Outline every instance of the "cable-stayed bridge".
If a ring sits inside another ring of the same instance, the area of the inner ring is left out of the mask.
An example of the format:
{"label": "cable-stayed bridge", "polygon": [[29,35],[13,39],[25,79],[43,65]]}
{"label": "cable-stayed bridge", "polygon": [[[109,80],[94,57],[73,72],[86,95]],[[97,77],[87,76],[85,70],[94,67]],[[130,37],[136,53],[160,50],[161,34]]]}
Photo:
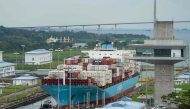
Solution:
{"label": "cable-stayed bridge", "polygon": [[[88,26],[94,26],[92,27],[97,26],[98,26],[98,34],[100,34],[100,28],[101,26],[110,25],[114,25],[115,27],[115,34],[117,31],[116,32],[117,28],[117,25],[127,25],[142,24],[152,24],[155,22],[132,22],[130,23],[107,23],[93,24],[88,24],[74,25],[62,25],[54,26],[56,25],[42,26],[37,26],[23,27],[7,27],[10,28],[25,29],[35,30],[40,28],[44,28],[46,30],[51,30],[51,28],[57,27],[61,29],[65,28],[66,31],[69,27],[82,27],[84,32],[84,28]],[[173,23],[190,23],[190,21],[173,21]]]}

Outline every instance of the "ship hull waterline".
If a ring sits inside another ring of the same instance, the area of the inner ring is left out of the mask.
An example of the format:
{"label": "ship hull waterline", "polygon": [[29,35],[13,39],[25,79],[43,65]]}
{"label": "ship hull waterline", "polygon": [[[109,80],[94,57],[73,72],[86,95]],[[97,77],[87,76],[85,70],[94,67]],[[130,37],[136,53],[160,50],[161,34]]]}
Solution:
{"label": "ship hull waterline", "polygon": [[[102,103],[103,96],[102,96],[104,91],[105,93],[105,104],[106,104],[113,101],[127,93],[131,92],[134,88],[139,79],[139,76],[134,76],[136,77],[130,78],[119,83],[109,87],[105,89],[102,89],[96,86],[71,86],[71,98],[72,104],[81,104],[86,102],[87,96],[87,92],[91,94],[90,95],[89,100],[90,104],[96,104],[97,93],[98,91],[98,104],[101,105]],[[59,94],[59,102],[62,109],[66,109],[66,108],[69,104],[70,99],[69,94],[70,96],[70,90],[69,92],[70,86],[68,85],[60,85],[59,88],[60,89]],[[54,98],[57,102],[58,100],[58,85],[41,85],[41,88]]]}

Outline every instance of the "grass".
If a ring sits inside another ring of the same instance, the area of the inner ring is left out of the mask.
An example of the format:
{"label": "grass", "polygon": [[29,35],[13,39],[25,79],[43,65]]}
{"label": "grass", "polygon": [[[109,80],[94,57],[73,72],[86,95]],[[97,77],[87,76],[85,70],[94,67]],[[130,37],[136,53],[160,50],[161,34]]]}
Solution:
{"label": "grass", "polygon": [[[33,91],[28,91],[24,93],[20,94],[16,96],[16,99],[19,100],[26,97],[27,96],[28,96],[32,95],[36,93],[40,93],[44,92],[44,90],[40,88],[36,89],[31,90]],[[0,99],[0,103],[4,103],[11,102],[15,100],[15,96],[14,93],[10,95],[12,95],[12,96],[8,98],[4,99]],[[23,86],[22,88],[24,88]]]}
{"label": "grass", "polygon": [[[133,96],[132,99],[134,101],[140,102],[138,101],[141,101],[137,98],[141,95],[144,94],[146,94],[146,89],[143,90],[138,93],[138,94]],[[154,85],[150,85],[152,86],[148,87],[147,92],[148,95],[152,94],[154,91]]]}
{"label": "grass", "polygon": [[176,85],[173,87],[178,88],[182,88],[182,90],[189,90],[190,89],[190,85],[188,84],[183,84],[179,85]]}
{"label": "grass", "polygon": [[[26,89],[34,87],[40,84],[41,83],[41,79],[38,78],[37,81],[38,84],[36,84],[31,86],[23,85],[25,86],[19,85],[15,86],[17,87],[13,86],[10,86],[2,89],[2,93],[4,94],[0,94],[0,97],[6,95],[13,93],[16,91],[16,92]],[[0,81],[2,81],[7,82],[7,81],[12,84],[13,83],[12,79],[0,79]]]}
{"label": "grass", "polygon": [[[175,85],[175,88],[182,88],[182,90],[189,90],[190,88],[189,89],[190,85],[188,84],[183,84],[179,85]],[[134,101],[140,102],[138,101],[141,101],[137,98],[141,95],[144,94],[146,94],[146,89],[142,90],[144,91],[139,92],[139,94],[133,96],[132,99]],[[148,95],[152,94],[154,91],[154,85],[153,85],[149,87],[148,86],[147,93]],[[181,90],[180,94],[181,96],[183,92]]]}
{"label": "grass", "polygon": [[[60,51],[59,54],[59,64],[63,63],[64,58],[67,58],[78,55],[84,56],[86,54],[82,53],[81,54],[81,49],[72,49],[71,51],[67,49],[63,50],[65,51]],[[48,69],[50,68],[50,64],[46,64],[42,65],[23,65],[23,69],[26,70],[35,71],[33,70],[40,69]],[[16,55],[12,53],[5,53],[3,54],[3,58],[5,61],[12,62],[14,62],[12,63],[16,62]],[[52,56],[53,56],[52,68],[56,68],[56,67],[58,64],[58,52],[56,51],[54,51]],[[16,67],[16,70],[22,70],[22,53],[19,53],[19,55],[17,55],[17,63],[18,63]]]}

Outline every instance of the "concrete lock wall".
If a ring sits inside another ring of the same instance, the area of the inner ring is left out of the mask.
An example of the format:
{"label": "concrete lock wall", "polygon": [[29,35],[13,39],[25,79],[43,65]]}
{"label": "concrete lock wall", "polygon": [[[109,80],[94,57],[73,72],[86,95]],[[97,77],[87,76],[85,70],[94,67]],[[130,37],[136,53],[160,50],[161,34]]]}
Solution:
{"label": "concrete lock wall", "polygon": [[174,66],[173,64],[163,65],[164,64],[160,65],[155,64],[155,94],[154,92],[155,96],[154,94],[155,100],[155,104],[165,104],[162,101],[161,97],[164,95],[166,95],[172,92],[173,92],[174,86]]}

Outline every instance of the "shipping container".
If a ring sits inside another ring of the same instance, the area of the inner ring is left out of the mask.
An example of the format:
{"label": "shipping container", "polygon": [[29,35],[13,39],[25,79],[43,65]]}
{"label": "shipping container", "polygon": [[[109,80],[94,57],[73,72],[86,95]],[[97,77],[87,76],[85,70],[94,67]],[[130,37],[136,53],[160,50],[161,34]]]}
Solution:
{"label": "shipping container", "polygon": [[68,73],[67,75],[69,76],[66,77],[71,78],[72,78],[72,73]]}

